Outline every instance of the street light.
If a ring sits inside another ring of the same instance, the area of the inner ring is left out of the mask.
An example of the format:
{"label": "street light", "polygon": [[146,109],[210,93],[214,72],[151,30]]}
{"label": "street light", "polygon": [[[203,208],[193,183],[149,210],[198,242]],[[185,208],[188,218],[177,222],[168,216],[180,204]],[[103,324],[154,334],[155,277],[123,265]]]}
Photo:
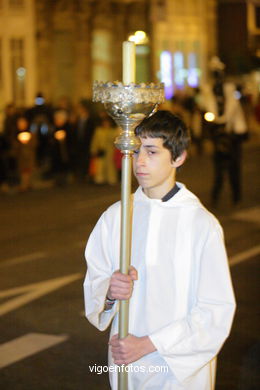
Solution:
{"label": "street light", "polygon": [[144,31],[140,30],[138,30],[132,35],[131,35],[128,37],[128,41],[134,42],[137,45],[143,45],[148,43],[148,39],[147,35]]}

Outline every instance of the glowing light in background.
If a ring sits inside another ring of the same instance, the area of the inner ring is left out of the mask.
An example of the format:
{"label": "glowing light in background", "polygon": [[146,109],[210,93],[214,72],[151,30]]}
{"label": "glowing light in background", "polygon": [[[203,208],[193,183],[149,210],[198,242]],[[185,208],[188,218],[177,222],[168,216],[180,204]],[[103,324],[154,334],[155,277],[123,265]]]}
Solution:
{"label": "glowing light in background", "polygon": [[21,142],[22,144],[26,144],[30,141],[31,137],[31,133],[26,131],[22,131],[24,132],[20,132],[17,136],[17,137],[20,143]]}
{"label": "glowing light in background", "polygon": [[63,130],[59,130],[55,132],[54,136],[56,140],[61,141],[65,140],[66,136],[66,132]]}
{"label": "glowing light in background", "polygon": [[184,87],[185,81],[186,71],[184,68],[184,62],[183,53],[179,52],[175,52],[177,53],[174,53],[174,81],[177,87],[181,89]]}
{"label": "glowing light in background", "polygon": [[23,67],[19,67],[16,71],[17,78],[20,80],[24,80],[25,78],[26,73],[26,69]]}
{"label": "glowing light in background", "polygon": [[240,100],[242,96],[241,92],[236,90],[235,92],[234,90],[234,96],[236,100]]}
{"label": "glowing light in background", "polygon": [[146,44],[148,43],[148,39],[147,34],[143,31],[139,30],[135,32],[134,35],[130,35],[128,38],[129,41],[133,42],[137,45]]}
{"label": "glowing light in background", "polygon": [[166,99],[170,99],[173,95],[174,90],[173,85],[173,78],[172,74],[173,74],[172,70],[173,70],[172,60],[172,56],[170,52],[168,51],[163,51],[160,56],[161,81],[164,83],[165,87],[165,95]]}
{"label": "glowing light in background", "polygon": [[210,122],[214,121],[215,117],[215,116],[214,114],[210,112],[206,112],[204,115],[204,119],[209,122]]}
{"label": "glowing light in background", "polygon": [[35,104],[38,105],[43,105],[45,101],[45,99],[41,96],[37,96],[35,99]]}

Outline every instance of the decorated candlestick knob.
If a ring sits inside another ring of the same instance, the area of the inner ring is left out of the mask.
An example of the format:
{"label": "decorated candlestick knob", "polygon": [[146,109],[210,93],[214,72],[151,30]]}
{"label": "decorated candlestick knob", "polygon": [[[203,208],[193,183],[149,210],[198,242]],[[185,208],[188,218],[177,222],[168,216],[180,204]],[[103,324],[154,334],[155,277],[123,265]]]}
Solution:
{"label": "decorated candlestick knob", "polygon": [[137,149],[141,142],[134,136],[134,129],[142,119],[152,114],[156,109],[158,105],[164,101],[164,84],[147,84],[143,83],[139,84],[131,83],[128,85],[118,82],[113,83],[111,82],[105,83],[95,81],[93,87],[93,101],[103,103],[108,113],[123,130],[115,142],[116,147],[123,152],[131,152]]}

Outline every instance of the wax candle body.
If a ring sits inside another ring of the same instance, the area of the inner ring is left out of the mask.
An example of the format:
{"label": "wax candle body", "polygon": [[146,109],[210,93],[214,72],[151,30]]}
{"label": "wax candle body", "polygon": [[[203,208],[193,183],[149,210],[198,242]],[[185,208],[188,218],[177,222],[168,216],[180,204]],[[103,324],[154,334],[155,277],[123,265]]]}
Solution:
{"label": "wax candle body", "polygon": [[126,41],[124,42],[123,43],[123,83],[127,85],[131,83],[135,83],[135,72],[136,68],[135,57],[135,44],[132,42]]}

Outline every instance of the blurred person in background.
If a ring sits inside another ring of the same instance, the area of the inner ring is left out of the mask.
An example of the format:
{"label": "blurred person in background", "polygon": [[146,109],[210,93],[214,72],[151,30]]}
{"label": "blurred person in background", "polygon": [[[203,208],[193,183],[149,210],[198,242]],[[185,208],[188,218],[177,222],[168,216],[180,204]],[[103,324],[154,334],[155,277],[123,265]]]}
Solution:
{"label": "blurred person in background", "polygon": [[212,87],[208,86],[204,87],[204,98],[203,103],[205,110],[213,115],[210,125],[210,131],[214,147],[213,157],[214,171],[214,179],[211,196],[212,207],[217,207],[223,186],[224,176],[227,172],[232,192],[233,205],[238,205],[241,200],[242,193],[241,188],[241,172],[242,152],[241,143],[246,139],[248,134],[246,121],[244,113],[236,93],[235,85],[233,83],[224,81],[224,64],[220,62],[218,67],[213,71],[214,83]]}
{"label": "blurred person in background", "polygon": [[79,182],[84,182],[85,179],[88,178],[90,162],[90,147],[96,124],[94,117],[87,102],[81,101],[77,107],[77,120],[75,124],[74,142],[75,152],[75,166],[76,176]]}
{"label": "blurred person in background", "polygon": [[35,105],[27,110],[27,115],[30,121],[31,125],[31,131],[36,134],[37,141],[36,158],[38,167],[42,169],[43,172],[48,170],[50,166],[50,157],[51,149],[50,151],[51,139],[52,121],[53,111],[50,105],[46,104],[45,98],[42,93],[38,93],[35,98]]}
{"label": "blurred person in background", "polygon": [[70,100],[68,96],[64,95],[59,97],[56,105],[55,106],[55,110],[63,110],[67,112],[68,116],[69,118],[70,116],[70,114],[73,110],[73,108]]}
{"label": "blurred person in background", "polygon": [[17,132],[16,151],[20,184],[18,190],[21,192],[29,191],[32,187],[32,180],[36,165],[36,149],[37,143],[36,134],[30,131],[30,125],[29,121],[27,117],[22,115],[17,118],[16,127],[17,125]]}
{"label": "blurred person in background", "polygon": [[62,186],[67,184],[68,175],[71,170],[71,160],[73,143],[72,142],[72,130],[70,125],[68,121],[68,113],[64,110],[58,110],[54,112],[54,124],[52,142],[51,150],[52,160],[52,173],[54,174],[55,180],[57,185]]}
{"label": "blurred person in background", "polygon": [[105,112],[101,112],[100,117],[101,118],[99,126],[96,129],[93,136],[91,146],[91,155],[94,160],[94,165],[93,180],[95,184],[108,184],[113,185],[117,183],[118,179],[118,175],[115,160],[115,147],[114,142],[117,135],[119,131],[114,122]]}
{"label": "blurred person in background", "polygon": [[196,154],[201,155],[203,151],[203,139],[202,114],[200,106],[199,101],[200,92],[198,88],[194,89],[189,87],[182,91],[177,90],[174,96],[172,97],[170,111],[183,120],[190,130],[192,138],[193,144],[196,148]]}
{"label": "blurred person in background", "polygon": [[5,177],[6,175],[5,184],[5,188],[6,190],[10,187],[16,186],[18,182],[17,159],[16,153],[17,133],[16,121],[17,119],[17,111],[15,106],[12,102],[5,107],[5,115],[3,123],[2,146],[4,149],[4,156],[3,154],[4,161],[3,163],[5,167]]}
{"label": "blurred person in background", "polygon": [[181,91],[176,91],[175,95],[172,97],[171,102],[171,112],[175,115],[177,116],[185,122],[187,122],[187,112],[183,104],[183,93],[179,92]]}
{"label": "blurred person in background", "polygon": [[190,130],[193,144],[196,148],[196,151],[198,156],[202,155],[203,151],[203,135],[202,128],[203,130],[202,123],[202,112],[200,106],[200,88],[189,88],[183,102],[183,106],[186,113],[186,124]]}

